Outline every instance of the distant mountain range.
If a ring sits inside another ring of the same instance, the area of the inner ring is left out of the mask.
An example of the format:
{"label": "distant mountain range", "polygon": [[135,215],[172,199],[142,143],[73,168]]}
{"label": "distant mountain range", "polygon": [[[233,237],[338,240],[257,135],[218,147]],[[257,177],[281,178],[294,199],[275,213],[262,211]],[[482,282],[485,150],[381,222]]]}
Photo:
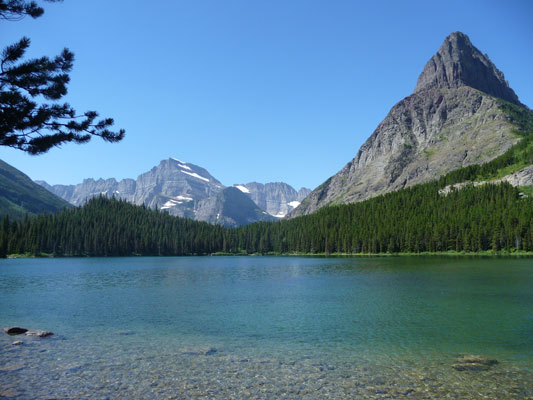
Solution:
{"label": "distant mountain range", "polygon": [[[448,36],[436,54],[428,61],[418,79],[414,92],[393,106],[389,113],[359,150],[353,159],[340,171],[312,191],[303,187],[298,191],[283,182],[262,184],[254,182],[226,187],[202,167],[173,158],[161,161],[159,165],[133,179],[116,180],[112,179],[86,179],[78,185],[49,185],[41,180],[37,183],[68,202],[78,206],[95,196],[117,197],[131,203],[165,211],[169,214],[231,227],[258,221],[265,221],[310,214],[325,206],[360,202],[377,196],[441,178],[455,171],[463,171],[461,177],[450,178],[450,190],[465,187],[460,182],[481,179],[477,184],[502,180],[518,186],[531,186],[533,182],[533,170],[531,159],[531,111],[521,103],[501,73],[487,56],[474,47],[467,36],[459,31]],[[475,166],[492,164],[492,173],[471,174]]]}
{"label": "distant mountain range", "polygon": [[272,221],[283,217],[297,206],[312,190],[304,188],[297,191],[289,185],[281,182],[262,184],[254,182],[227,188],[204,168],[175,158],[170,158],[162,161],[149,171],[138,176],[136,180],[130,179],[117,180],[113,178],[95,180],[90,178],[77,185],[50,185],[42,180],[35,182],[61,198],[76,206],[82,205],[89,199],[96,196],[116,197],[138,205],[144,205],[166,211],[173,215],[229,226],[237,226],[259,221]]}

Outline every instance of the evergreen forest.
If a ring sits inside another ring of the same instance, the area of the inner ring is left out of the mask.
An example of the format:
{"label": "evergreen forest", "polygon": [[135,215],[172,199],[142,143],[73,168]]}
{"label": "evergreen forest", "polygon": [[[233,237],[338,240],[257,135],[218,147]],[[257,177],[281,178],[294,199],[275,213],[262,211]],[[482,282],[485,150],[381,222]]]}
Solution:
{"label": "evergreen forest", "polygon": [[164,212],[130,204],[125,201],[100,197],[89,200],[84,207],[67,209],[55,214],[47,214],[12,222],[5,217],[0,224],[0,255],[21,254],[62,256],[203,255],[218,253],[235,254],[300,254],[428,252],[533,251],[533,197],[521,195],[518,189],[506,183],[471,186],[443,195],[438,193],[438,181],[383,195],[360,203],[326,207],[310,215],[277,222],[261,222],[238,228],[229,228],[172,216]]}
{"label": "evergreen forest", "polygon": [[448,195],[438,193],[448,185],[463,182],[488,180],[501,177],[533,163],[533,111],[501,101],[501,106],[517,128],[516,133],[522,139],[502,155],[482,165],[474,165],[450,172],[434,181],[382,195],[359,203],[324,207],[313,214],[276,222],[261,222],[237,228],[229,228],[172,216],[164,212],[130,204],[124,201],[100,197],[91,199],[82,207],[65,209],[55,214],[43,214],[12,222],[7,216],[0,221],[0,256],[19,254],[65,256],[104,256],[159,255],[164,256],[222,254],[357,254],[447,252],[494,252],[533,251],[533,195],[531,187],[517,188],[507,183],[491,183],[479,186],[467,185],[461,189],[452,188]]}

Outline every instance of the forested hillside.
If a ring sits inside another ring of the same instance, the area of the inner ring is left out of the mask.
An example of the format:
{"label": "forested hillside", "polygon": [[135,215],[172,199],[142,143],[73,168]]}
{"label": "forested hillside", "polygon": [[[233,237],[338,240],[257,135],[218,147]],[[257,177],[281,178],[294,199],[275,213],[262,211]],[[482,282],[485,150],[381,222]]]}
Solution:
{"label": "forested hillside", "polygon": [[41,215],[19,222],[10,223],[4,218],[0,227],[0,254],[27,253],[35,254],[46,253],[71,256],[106,256],[206,254],[217,250],[223,228],[185,218],[171,216],[167,213],[150,209],[145,206],[132,205],[124,200],[110,199],[103,197],[90,199],[83,207],[65,210],[56,214]]}
{"label": "forested hillside", "polygon": [[312,215],[271,223],[256,223],[245,227],[230,229],[169,215],[163,212],[129,204],[117,199],[95,198],[82,207],[48,215],[40,215],[24,221],[10,222],[5,218],[0,225],[0,254],[49,254],[60,256],[194,255],[211,254],[216,252],[235,253],[277,253],[281,254],[302,253],[375,253],[461,251],[472,252],[488,250],[518,250],[533,251],[533,198],[521,195],[519,190],[506,183],[456,190],[445,196],[438,194],[439,182],[432,182],[371,199],[360,203],[327,207]]}
{"label": "forested hillside", "polygon": [[0,255],[19,254],[48,254],[60,256],[195,255],[201,255],[221,252],[234,254],[271,253],[281,254],[430,252],[453,251],[463,252],[533,250],[533,197],[531,187],[517,188],[505,183],[469,186],[446,195],[439,195],[439,189],[458,182],[490,180],[516,171],[533,163],[533,119],[531,110],[502,101],[500,105],[516,128],[521,140],[502,155],[485,164],[471,166],[450,172],[436,181],[414,186],[354,204],[325,207],[313,214],[272,223],[257,223],[233,229],[173,216],[144,206],[135,206],[117,199],[95,198],[82,207],[15,221],[4,218],[0,226]]}

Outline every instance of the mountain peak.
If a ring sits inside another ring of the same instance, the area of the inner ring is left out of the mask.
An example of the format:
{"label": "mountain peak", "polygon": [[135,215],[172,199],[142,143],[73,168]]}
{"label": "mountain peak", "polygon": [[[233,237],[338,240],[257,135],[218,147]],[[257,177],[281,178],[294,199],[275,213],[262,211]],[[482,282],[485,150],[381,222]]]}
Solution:
{"label": "mountain peak", "polygon": [[415,93],[434,88],[456,88],[462,86],[469,86],[493,96],[506,100],[517,105],[521,105],[517,96],[505,80],[504,75],[492,62],[486,54],[482,54],[471,42],[467,35],[461,32],[453,32],[446,38],[438,51],[426,64],[423,71],[418,79]]}
{"label": "mountain peak", "polygon": [[514,133],[516,126],[510,121],[507,113],[502,110],[498,98],[520,105],[518,98],[505,81],[503,74],[495,67],[488,57],[475,48],[465,34],[456,32],[448,36],[438,51],[428,62],[419,78],[415,93],[395,104],[385,118],[361,147],[354,158],[340,171],[314,190],[299,206],[290,212],[289,218],[311,213],[325,205],[353,203],[403,188],[437,179],[451,171],[472,165],[485,163],[501,155],[520,140]]}

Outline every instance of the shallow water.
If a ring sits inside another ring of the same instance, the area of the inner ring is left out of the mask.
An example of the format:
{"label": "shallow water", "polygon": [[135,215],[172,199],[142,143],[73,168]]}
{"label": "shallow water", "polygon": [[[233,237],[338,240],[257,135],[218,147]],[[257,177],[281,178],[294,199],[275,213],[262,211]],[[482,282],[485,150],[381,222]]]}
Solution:
{"label": "shallow water", "polygon": [[[222,257],[173,258],[41,259],[0,260],[0,326],[19,326],[54,331],[54,337],[38,339],[0,334],[0,398],[166,399],[171,398],[421,398],[490,398],[515,399],[533,398],[533,258],[394,257],[362,258]],[[452,366],[460,354],[474,354],[499,360],[498,364],[485,371],[456,371]],[[12,346],[13,340],[23,340],[22,346]]]}

